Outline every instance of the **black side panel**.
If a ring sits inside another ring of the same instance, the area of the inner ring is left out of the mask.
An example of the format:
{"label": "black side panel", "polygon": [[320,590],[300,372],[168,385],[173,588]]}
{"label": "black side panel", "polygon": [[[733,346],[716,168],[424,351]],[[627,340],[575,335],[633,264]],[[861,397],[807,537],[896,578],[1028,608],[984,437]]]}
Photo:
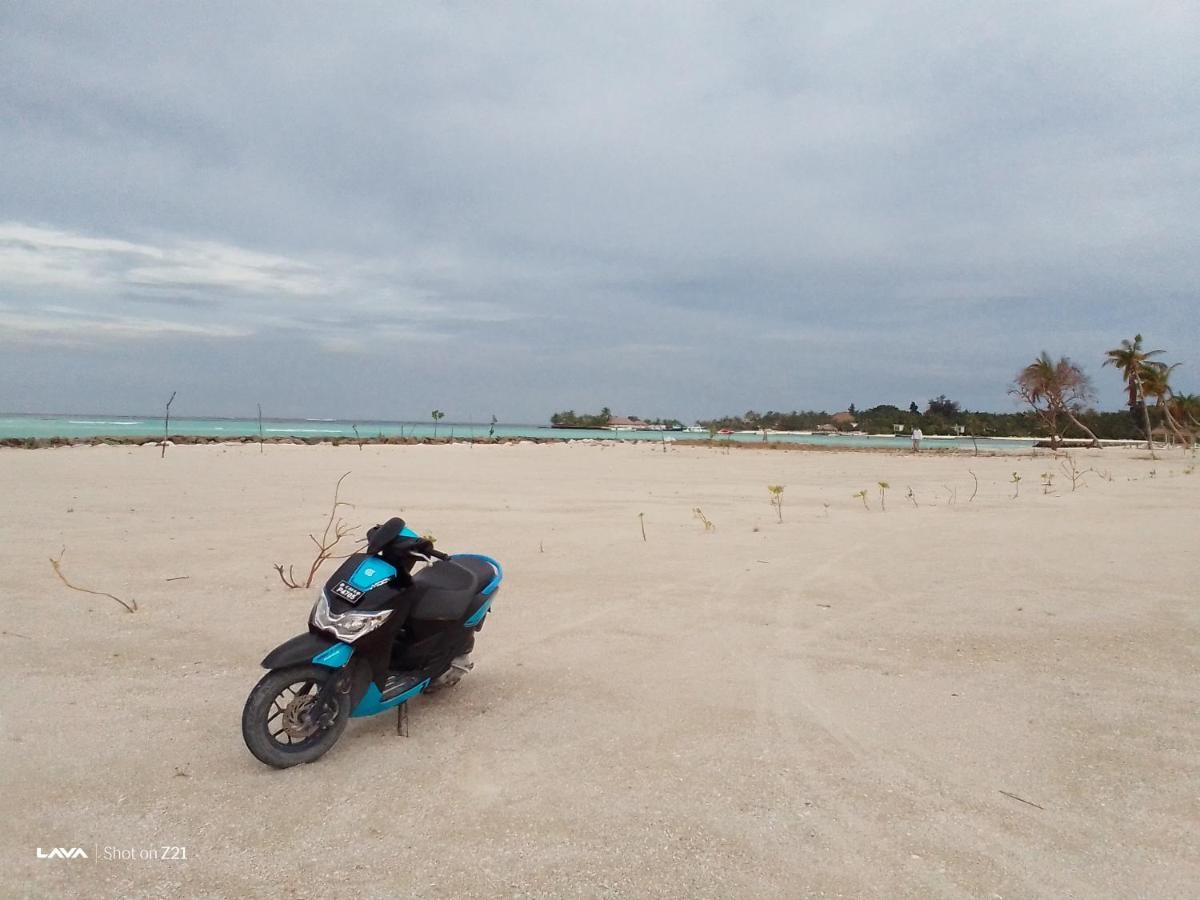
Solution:
{"label": "black side panel", "polygon": [[351,662],[352,674],[350,701],[351,709],[357,706],[365,694],[368,687],[372,680],[372,672],[369,664],[360,658]]}
{"label": "black side panel", "polygon": [[381,690],[389,675],[390,659],[393,647],[407,617],[407,601],[401,598],[394,613],[384,625],[355,642],[355,657],[362,660],[369,665],[372,679]]}
{"label": "black side panel", "polygon": [[307,632],[290,639],[273,650],[262,662],[263,668],[272,669],[309,662],[316,655],[331,647],[336,641],[332,638],[311,632]]}

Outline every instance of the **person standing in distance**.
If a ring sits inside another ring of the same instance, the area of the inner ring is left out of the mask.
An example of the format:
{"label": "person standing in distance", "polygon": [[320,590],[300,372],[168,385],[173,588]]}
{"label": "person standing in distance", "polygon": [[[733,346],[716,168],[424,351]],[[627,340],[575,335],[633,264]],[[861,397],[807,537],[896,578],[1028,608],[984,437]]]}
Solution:
{"label": "person standing in distance", "polygon": [[913,427],[911,438],[912,440],[912,448],[914,452],[919,452],[921,440],[923,439],[923,431],[918,427]]}

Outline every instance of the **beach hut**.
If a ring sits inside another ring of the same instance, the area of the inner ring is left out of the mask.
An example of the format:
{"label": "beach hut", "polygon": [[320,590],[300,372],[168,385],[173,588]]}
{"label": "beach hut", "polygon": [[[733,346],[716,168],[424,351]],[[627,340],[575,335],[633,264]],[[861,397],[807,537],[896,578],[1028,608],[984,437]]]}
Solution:
{"label": "beach hut", "polygon": [[858,426],[853,415],[847,411],[843,411],[831,415],[831,423],[834,427],[834,430],[842,431],[847,430],[855,430]]}

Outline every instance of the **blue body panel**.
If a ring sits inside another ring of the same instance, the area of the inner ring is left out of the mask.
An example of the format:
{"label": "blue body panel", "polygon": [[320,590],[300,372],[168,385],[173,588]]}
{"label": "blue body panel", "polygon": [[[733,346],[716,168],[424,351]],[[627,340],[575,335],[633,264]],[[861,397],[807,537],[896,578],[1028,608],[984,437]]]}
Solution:
{"label": "blue body panel", "polygon": [[365,694],[362,699],[351,712],[351,717],[361,717],[373,715],[395,707],[422,692],[430,684],[430,679],[427,678],[406,692],[384,701],[378,688],[374,682],[370,683]]}
{"label": "blue body panel", "polygon": [[471,628],[480,624],[483,620],[491,606],[493,598],[489,597],[480,608],[467,619],[464,623],[464,627]]}
{"label": "blue body panel", "polygon": [[400,536],[411,538],[418,538],[421,536],[406,525],[400,532]]}
{"label": "blue body panel", "polygon": [[353,649],[349,644],[339,642],[313,657],[311,662],[332,668],[340,668],[345,666],[352,657]]}
{"label": "blue body panel", "polygon": [[390,564],[377,557],[369,557],[358,564],[355,571],[348,580],[349,584],[358,590],[366,592],[386,582],[397,575],[397,570]]}

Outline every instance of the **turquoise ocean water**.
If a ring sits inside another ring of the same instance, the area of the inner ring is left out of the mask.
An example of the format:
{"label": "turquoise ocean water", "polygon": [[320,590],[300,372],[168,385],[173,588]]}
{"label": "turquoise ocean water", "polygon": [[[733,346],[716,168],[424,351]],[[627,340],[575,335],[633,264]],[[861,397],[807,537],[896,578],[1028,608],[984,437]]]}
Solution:
{"label": "turquoise ocean water", "polygon": [[[65,416],[0,414],[0,438],[41,438],[142,437],[152,440],[163,436],[162,418],[87,414]],[[264,437],[341,438],[406,437],[427,438],[435,436],[433,423],[387,422],[360,422],[302,419],[263,419]],[[548,426],[497,424],[494,435],[499,438],[631,440],[708,440],[708,432],[614,431],[603,429],[553,429]],[[174,435],[218,437],[256,437],[260,431],[257,419],[182,418],[170,420],[170,432]],[[768,439],[773,442],[850,447],[906,447],[911,444],[907,437],[852,435],[771,434]],[[460,439],[487,438],[489,424],[442,422],[436,427],[436,436]],[[979,448],[991,451],[1026,451],[1033,447],[1034,440],[978,440]],[[972,449],[971,438],[925,438],[924,448],[950,447]],[[719,434],[715,440],[751,443],[763,441],[759,433]]]}

